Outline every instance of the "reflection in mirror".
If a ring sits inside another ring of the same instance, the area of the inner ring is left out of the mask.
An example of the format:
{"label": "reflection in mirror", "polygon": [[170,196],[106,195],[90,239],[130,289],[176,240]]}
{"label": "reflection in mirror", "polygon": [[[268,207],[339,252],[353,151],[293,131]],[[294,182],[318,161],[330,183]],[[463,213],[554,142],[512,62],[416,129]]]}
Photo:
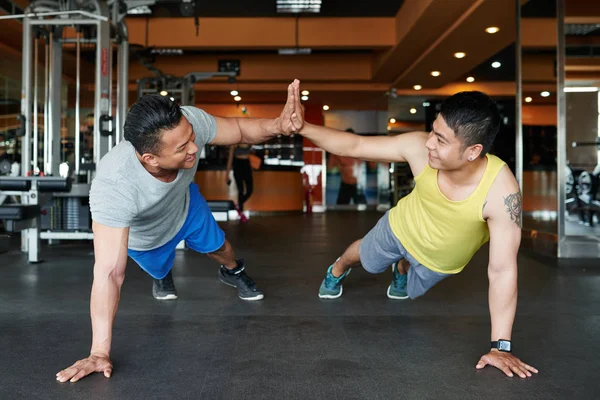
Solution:
{"label": "reflection in mirror", "polygon": [[520,11],[521,70],[522,166],[523,218],[523,246],[533,245],[536,251],[553,255],[557,255],[558,229],[557,218],[558,212],[557,189],[558,182],[557,165],[557,77],[556,73],[557,59],[557,16],[556,0],[530,0],[522,3]]}
{"label": "reflection in mirror", "polygon": [[565,191],[565,235],[594,237],[600,239],[600,167],[598,154],[600,150],[599,135],[600,111],[599,107],[600,65],[600,54],[593,53],[600,43],[600,23],[571,23],[567,17],[564,28],[566,51],[566,83],[565,87],[566,105],[566,161],[565,172],[566,176]]}

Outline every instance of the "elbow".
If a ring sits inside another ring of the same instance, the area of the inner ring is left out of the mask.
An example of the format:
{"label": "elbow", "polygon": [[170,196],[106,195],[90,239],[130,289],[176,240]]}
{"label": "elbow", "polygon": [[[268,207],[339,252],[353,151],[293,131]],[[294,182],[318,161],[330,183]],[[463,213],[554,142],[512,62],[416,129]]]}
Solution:
{"label": "elbow", "polygon": [[115,283],[119,287],[121,287],[124,281],[125,277],[125,269],[117,266],[101,266],[96,264],[94,268],[94,282],[102,281]]}

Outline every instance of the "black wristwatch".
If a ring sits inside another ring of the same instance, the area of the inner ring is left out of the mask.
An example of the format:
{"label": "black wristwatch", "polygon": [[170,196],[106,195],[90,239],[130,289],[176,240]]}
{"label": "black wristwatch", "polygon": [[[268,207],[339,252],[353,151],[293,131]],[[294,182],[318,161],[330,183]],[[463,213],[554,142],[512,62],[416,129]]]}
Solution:
{"label": "black wristwatch", "polygon": [[498,349],[499,351],[511,353],[512,351],[512,344],[510,340],[499,339],[501,340],[491,342],[491,348],[494,349]]}

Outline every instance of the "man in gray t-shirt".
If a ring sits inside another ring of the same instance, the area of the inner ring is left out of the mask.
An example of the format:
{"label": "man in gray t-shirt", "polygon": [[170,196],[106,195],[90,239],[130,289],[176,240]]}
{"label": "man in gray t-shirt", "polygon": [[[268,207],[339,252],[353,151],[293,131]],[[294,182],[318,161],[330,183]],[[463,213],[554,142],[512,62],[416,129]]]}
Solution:
{"label": "man in gray t-shirt", "polygon": [[154,295],[169,292],[176,298],[170,272],[177,244],[183,239],[191,249],[206,254],[220,264],[219,277],[222,282],[237,289],[239,297],[245,300],[260,300],[264,295],[246,274],[243,260],[237,259],[231,245],[214,219],[210,210],[193,182],[198,163],[197,153],[205,144],[222,145],[263,142],[279,134],[288,135],[299,130],[303,123],[299,100],[299,84],[297,80],[288,86],[287,102],[280,116],[275,119],[229,118],[214,117],[195,107],[180,107],[166,97],[155,95],[144,96],[131,108],[124,125],[124,140],[115,147],[100,161],[90,192],[90,206],[93,222],[95,262],[91,301],[91,313],[93,338],[90,356],[59,372],[56,380],[74,382],[93,372],[103,372],[107,378],[112,374],[112,365],[109,357],[113,325],[128,256],[132,258],[155,279]]}

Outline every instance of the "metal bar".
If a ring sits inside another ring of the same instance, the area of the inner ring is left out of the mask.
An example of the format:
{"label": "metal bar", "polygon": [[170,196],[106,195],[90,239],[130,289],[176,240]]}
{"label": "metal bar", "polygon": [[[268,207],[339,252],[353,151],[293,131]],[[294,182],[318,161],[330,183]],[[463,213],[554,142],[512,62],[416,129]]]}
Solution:
{"label": "metal bar", "polygon": [[47,163],[47,136],[49,129],[49,117],[48,119],[49,111],[49,52],[49,39],[45,44],[45,66],[44,101],[44,126],[43,155],[43,170],[45,174],[47,171],[46,167]]}
{"label": "metal bar", "polygon": [[129,44],[128,40],[123,40],[120,45],[119,51],[120,57],[118,74],[119,76],[118,88],[120,92],[118,95],[118,115],[119,117],[117,121],[116,132],[117,130],[116,139],[116,145],[123,139],[124,133],[124,125],[128,108],[128,90],[129,50]]}
{"label": "metal bar", "polygon": [[[100,135],[101,126],[100,119],[103,115],[107,115],[110,107],[109,94],[109,84],[108,67],[110,48],[110,24],[107,22],[97,21],[97,29],[96,68],[95,106],[94,141],[94,164],[99,165],[100,160],[108,151],[108,138]],[[108,15],[109,10],[105,2],[99,2],[99,12],[104,15]]]}
{"label": "metal bar", "polygon": [[43,231],[39,234],[41,239],[47,239],[70,240],[79,240],[90,239],[90,240],[94,238],[94,234],[91,232],[63,232],[47,231]]}
{"label": "metal bar", "polygon": [[61,134],[62,96],[63,92],[62,81],[62,45],[56,40],[63,34],[58,28],[52,40],[52,46],[50,54],[51,60],[49,104],[50,118],[50,129],[48,135],[48,174],[58,174],[58,170],[61,159]]}
{"label": "metal bar", "polygon": [[[79,43],[86,44],[93,44],[97,42],[95,38],[88,39],[86,38],[81,38]],[[77,39],[73,38],[64,38],[60,40],[61,43],[68,44],[73,43],[74,45],[77,41]],[[114,43],[117,43],[117,40],[114,38],[110,40]]]}
{"label": "metal bar", "polygon": [[32,167],[35,175],[39,172],[39,158],[38,154],[39,148],[38,123],[38,62],[39,58],[38,49],[38,38],[35,38],[34,43],[34,53],[33,62],[34,68],[33,101],[33,165]]}
{"label": "metal bar", "polygon": [[[112,43],[108,42],[108,104],[109,102],[108,111],[108,116],[111,117],[112,122],[113,111],[113,87],[112,83],[113,79],[113,71],[112,64],[113,52],[113,48]],[[113,141],[115,134],[113,125],[110,121],[110,129],[112,133],[108,138],[108,150],[110,151],[113,146]]]}
{"label": "metal bar", "polygon": [[557,220],[558,230],[558,255],[559,259],[566,251],[562,248],[565,243],[565,226],[566,192],[565,188],[566,176],[565,172],[566,160],[566,94],[564,94],[566,50],[564,22],[565,16],[565,0],[557,0],[557,61],[556,71],[557,81],[557,108],[558,112],[557,137],[557,176],[558,216]]}
{"label": "metal bar", "polygon": [[76,91],[75,114],[75,170],[74,170],[76,177],[79,173],[80,167],[80,157],[81,148],[80,139],[81,134],[80,129],[81,122],[80,117],[80,68],[81,46],[80,41],[81,37],[81,33],[78,29],[77,33],[76,52]]}
{"label": "metal bar", "polygon": [[523,190],[523,139],[522,116],[522,60],[521,29],[521,0],[516,0],[516,44],[515,48],[516,64],[516,91],[515,102],[516,106],[515,113],[515,124],[516,130],[515,134],[516,138],[515,147],[515,172],[517,181],[521,191]]}
{"label": "metal bar", "polygon": [[[93,19],[103,21],[108,21],[108,17],[102,16],[97,15],[86,11],[80,10],[72,10],[68,11],[63,11],[34,13],[29,13],[13,15],[0,16],[0,20],[5,19],[11,19],[32,18],[50,16],[57,16],[72,15],[77,14],[82,16],[86,16]],[[49,20],[44,22],[50,22]]]}
{"label": "metal bar", "polygon": [[[23,20],[22,62],[22,82],[21,105],[21,113],[24,117],[25,121],[24,129],[25,133],[21,140],[21,175],[26,176],[30,166],[31,138],[31,107],[30,103],[31,95],[31,75],[32,71],[31,64],[31,51],[32,30],[28,19]],[[26,232],[21,232],[21,251],[27,251],[29,244]],[[29,204],[29,196],[21,196],[21,204]]]}
{"label": "metal bar", "polygon": [[31,147],[31,106],[30,101],[31,97],[31,76],[32,72],[31,63],[31,46],[32,36],[31,27],[28,20],[24,20],[23,27],[23,45],[22,53],[23,57],[22,64],[22,74],[21,113],[25,119],[25,134],[22,139],[21,162],[21,175],[26,176],[27,173],[31,165],[30,155]]}
{"label": "metal bar", "polygon": [[98,20],[84,19],[66,19],[64,20],[36,20],[30,21],[31,25],[40,25],[49,26],[56,25],[54,26],[63,25],[93,25],[97,24]]}
{"label": "metal bar", "polygon": [[48,39],[48,61],[47,74],[48,92],[46,101],[47,107],[45,118],[47,121],[47,128],[44,135],[44,174],[47,175],[50,173],[50,150],[49,141],[52,128],[53,130],[51,113],[52,115],[51,101],[50,97],[53,90],[52,70],[53,66],[53,32],[50,32]]}

